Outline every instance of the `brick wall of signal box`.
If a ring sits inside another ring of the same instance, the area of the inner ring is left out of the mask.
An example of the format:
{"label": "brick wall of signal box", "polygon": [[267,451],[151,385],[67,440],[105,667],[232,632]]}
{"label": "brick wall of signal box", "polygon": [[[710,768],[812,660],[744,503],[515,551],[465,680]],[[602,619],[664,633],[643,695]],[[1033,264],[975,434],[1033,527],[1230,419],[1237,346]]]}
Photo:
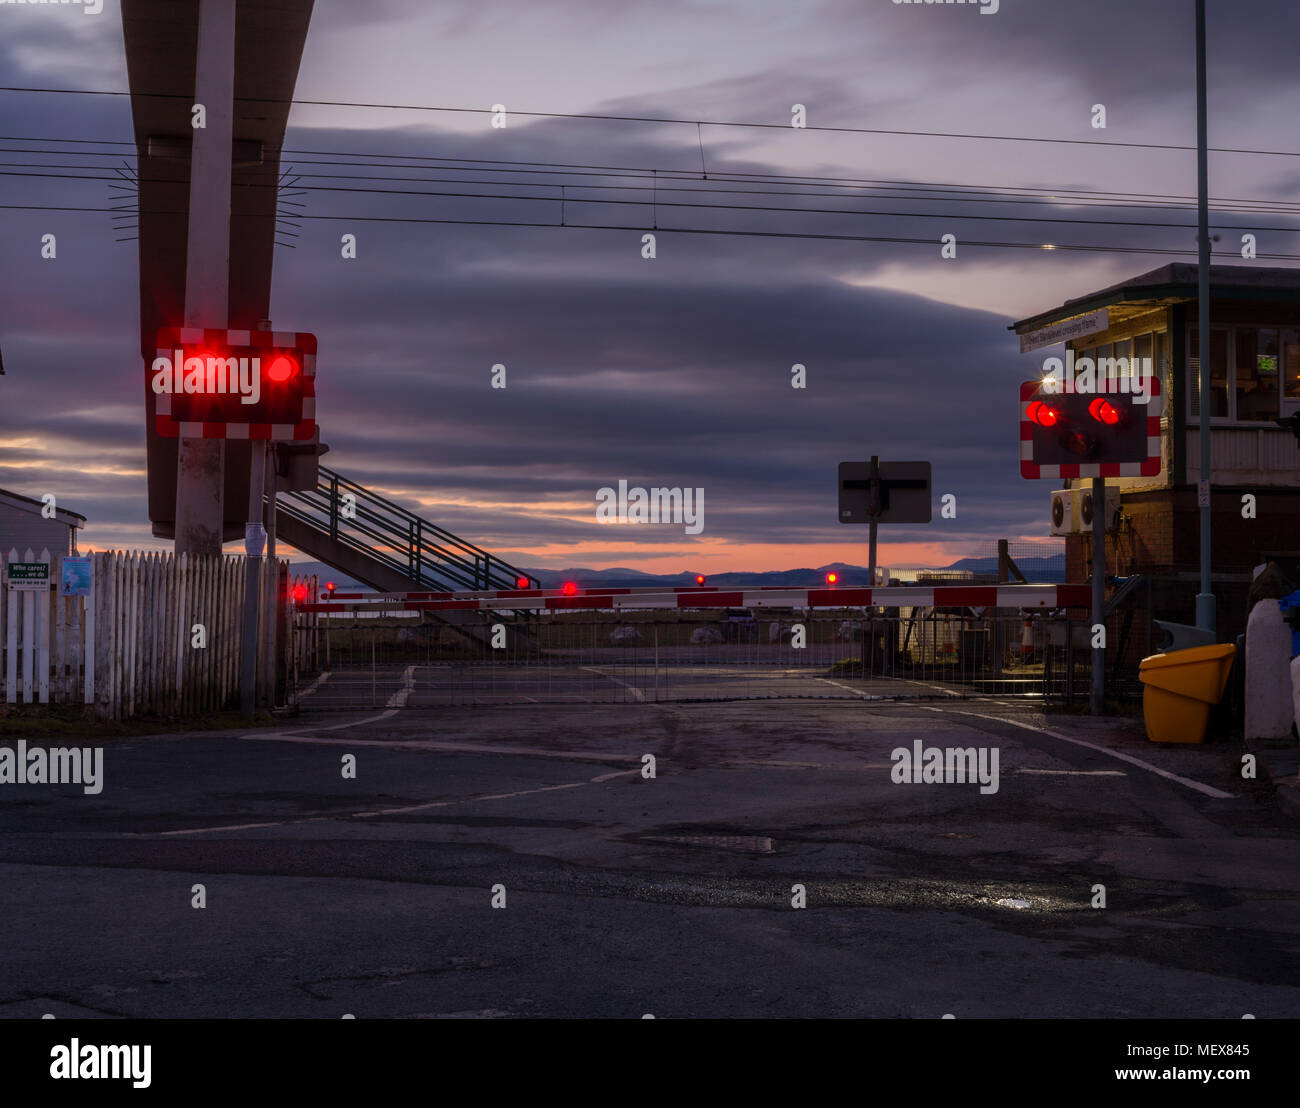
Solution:
{"label": "brick wall of signal box", "polygon": [[[1199,515],[1194,487],[1123,495],[1120,529],[1107,535],[1107,569],[1111,574],[1126,575],[1131,571],[1160,575],[1199,570]],[[1235,574],[1248,573],[1267,553],[1300,552],[1300,489],[1250,490],[1215,490],[1211,518],[1213,570]],[[1068,581],[1083,581],[1090,573],[1090,540],[1084,536],[1068,536],[1066,542]],[[1252,491],[1256,497],[1256,519],[1242,518],[1242,494]]]}

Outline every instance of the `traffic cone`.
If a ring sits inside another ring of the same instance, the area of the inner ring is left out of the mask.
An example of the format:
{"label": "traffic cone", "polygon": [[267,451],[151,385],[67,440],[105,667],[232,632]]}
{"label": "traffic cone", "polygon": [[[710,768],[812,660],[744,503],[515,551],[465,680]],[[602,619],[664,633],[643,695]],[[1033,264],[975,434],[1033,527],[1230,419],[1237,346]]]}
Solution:
{"label": "traffic cone", "polygon": [[1025,661],[1029,661],[1032,657],[1034,650],[1033,632],[1032,619],[1025,618],[1022,636],[1021,650],[1022,656]]}

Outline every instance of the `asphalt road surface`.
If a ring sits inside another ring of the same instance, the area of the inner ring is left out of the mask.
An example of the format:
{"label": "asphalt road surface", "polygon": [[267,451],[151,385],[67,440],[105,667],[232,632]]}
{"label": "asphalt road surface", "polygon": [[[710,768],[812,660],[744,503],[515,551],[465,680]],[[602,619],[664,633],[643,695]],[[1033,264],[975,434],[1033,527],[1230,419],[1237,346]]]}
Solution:
{"label": "asphalt road surface", "polygon": [[361,706],[379,708],[401,705],[413,707],[672,702],[733,699],[931,699],[937,696],[966,696],[979,692],[1007,695],[1019,691],[1042,692],[1042,677],[1009,675],[980,685],[950,680],[918,670],[913,677],[871,675],[867,678],[837,675],[829,663],[794,665],[780,659],[730,662],[677,660],[658,664],[583,659],[568,661],[547,660],[526,665],[386,663],[335,668],[303,681],[295,693],[298,706],[305,711],[353,710]]}
{"label": "asphalt road surface", "polygon": [[[0,948],[0,1015],[76,1017],[696,1017],[1300,1017],[1300,874],[1297,830],[1260,783],[1241,779],[1237,753],[1222,746],[1154,747],[1130,724],[1042,714],[1011,702],[798,701],[419,709],[414,683],[388,689],[416,707],[305,715],[273,730],[105,741],[103,792],[86,796],[77,785],[0,786],[0,879],[6,928]],[[998,753],[997,791],[972,783],[894,783],[891,751],[917,743]],[[356,757],[356,777],[342,775],[346,755]]]}

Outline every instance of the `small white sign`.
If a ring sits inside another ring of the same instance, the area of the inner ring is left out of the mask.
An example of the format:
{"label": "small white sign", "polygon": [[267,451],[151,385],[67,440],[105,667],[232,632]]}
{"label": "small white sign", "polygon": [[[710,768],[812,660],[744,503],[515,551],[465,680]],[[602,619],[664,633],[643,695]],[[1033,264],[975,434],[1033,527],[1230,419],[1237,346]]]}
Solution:
{"label": "small white sign", "polygon": [[1037,330],[1025,333],[1020,335],[1020,352],[1023,353],[1108,330],[1108,310],[1104,309],[1099,311],[1059,322]]}

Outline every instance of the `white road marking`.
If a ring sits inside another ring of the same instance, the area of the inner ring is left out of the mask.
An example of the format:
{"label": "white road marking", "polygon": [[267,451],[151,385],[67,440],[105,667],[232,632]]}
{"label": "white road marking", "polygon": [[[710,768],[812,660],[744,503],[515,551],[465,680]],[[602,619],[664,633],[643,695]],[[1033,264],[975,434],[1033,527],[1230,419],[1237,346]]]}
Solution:
{"label": "white road marking", "polygon": [[133,833],[127,837],[173,837],[218,832],[225,832],[297,825],[314,822],[329,822],[350,819],[373,818],[455,806],[472,802],[509,799],[549,792],[579,788],[591,784],[603,783],[616,777],[634,775],[642,771],[638,768],[602,774],[585,781],[540,787],[499,794],[482,794],[466,797],[407,806],[320,816],[302,817],[277,821],[181,829],[154,833]]}
{"label": "white road marking", "polygon": [[580,667],[585,671],[597,674],[607,678],[615,683],[624,687],[629,690],[633,698],[638,702],[645,702],[645,696],[643,691],[612,675],[594,666],[585,666]]}
{"label": "white road marking", "polygon": [[[892,770],[897,763],[893,762],[878,763],[846,762],[808,762],[780,760],[738,759],[719,763],[723,766],[768,769],[823,769],[837,771],[869,771]],[[1110,770],[1087,771],[1068,769],[1041,769],[1021,768],[1016,773],[1044,775],[1085,776],[1128,776],[1124,771]]]}
{"label": "white road marking", "polygon": [[883,699],[883,697],[867,694],[860,690],[831,679],[820,677],[815,680],[818,680],[853,693],[864,700],[878,700]]}
{"label": "white road marking", "polygon": [[1083,776],[1113,776],[1124,777],[1128,775],[1123,771],[1107,770],[1092,771],[1020,768],[1015,771],[1021,774],[1054,775]]}
{"label": "white road marking", "polygon": [[313,694],[321,684],[328,680],[331,675],[331,671],[325,671],[318,676],[308,687],[298,694],[297,698],[299,701]]}
{"label": "white road marking", "polygon": [[958,698],[960,694],[951,688],[915,679],[905,678],[890,678],[896,680],[901,680],[911,684],[941,692],[952,698]]}
{"label": "white road marking", "polygon": [[409,696],[414,688],[414,679],[415,665],[407,666],[403,675],[403,686],[388,699],[385,706],[391,709],[404,707]]}
{"label": "white road marking", "polygon": [[301,728],[288,731],[269,732],[260,734],[248,733],[236,736],[244,740],[255,739],[293,741],[311,741],[309,740],[296,740],[292,737],[317,732],[339,730],[388,719],[398,714],[398,709],[390,709],[375,715],[332,725]]}
{"label": "white road marking", "polygon": [[305,744],[359,746],[405,750],[517,755],[522,756],[580,761],[605,761],[623,763],[638,761],[640,755],[586,751],[560,750],[531,747],[490,744],[446,742],[430,740],[364,739],[352,738],[338,739],[308,736],[300,733],[280,733],[260,734],[252,733],[239,736],[243,741],[273,741]]}
{"label": "white road marking", "polygon": [[1027,724],[1007,718],[924,705],[926,710],[957,715],[964,715],[1001,723],[1044,734],[1062,741],[1091,750],[1136,766],[1208,796],[1218,799],[1235,799],[1233,794],[1173,773],[1123,752],[1112,750],[1084,740],[1073,738],[1056,731]]}

